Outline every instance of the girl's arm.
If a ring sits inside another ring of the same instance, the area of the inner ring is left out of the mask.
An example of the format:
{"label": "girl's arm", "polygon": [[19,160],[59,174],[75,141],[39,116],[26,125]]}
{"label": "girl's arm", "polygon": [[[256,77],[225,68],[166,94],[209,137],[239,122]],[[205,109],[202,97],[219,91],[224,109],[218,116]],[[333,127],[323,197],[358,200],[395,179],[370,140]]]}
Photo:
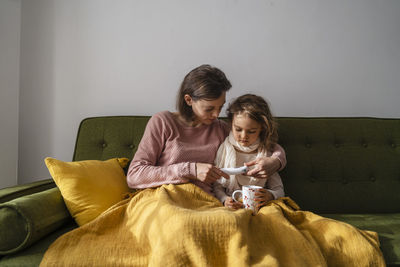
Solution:
{"label": "girl's arm", "polygon": [[280,198],[280,197],[284,197],[284,191],[282,182],[280,177],[278,173],[274,173],[271,177],[268,178],[264,188],[255,193],[256,198],[255,200],[259,202],[258,204],[258,208],[262,208],[261,207],[266,205],[269,201]]}
{"label": "girl's arm", "polygon": [[282,181],[280,176],[278,173],[274,173],[269,179],[268,177],[265,187],[274,197],[274,199],[277,199],[281,197],[284,197],[284,189]]}
{"label": "girl's arm", "polygon": [[278,144],[277,143],[274,147],[274,151],[272,151],[272,153],[271,157],[277,158],[279,160],[280,164],[280,168],[277,170],[280,171],[285,168],[286,164],[287,164],[286,155],[284,149]]}

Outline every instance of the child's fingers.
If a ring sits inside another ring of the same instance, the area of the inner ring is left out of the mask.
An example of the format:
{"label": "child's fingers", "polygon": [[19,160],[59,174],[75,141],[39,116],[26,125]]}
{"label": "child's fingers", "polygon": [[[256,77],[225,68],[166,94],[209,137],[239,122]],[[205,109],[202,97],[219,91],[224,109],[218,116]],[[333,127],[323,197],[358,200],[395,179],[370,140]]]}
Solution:
{"label": "child's fingers", "polygon": [[238,203],[233,203],[229,205],[227,205],[228,208],[236,210],[242,208],[242,205]]}
{"label": "child's fingers", "polygon": [[257,196],[264,196],[267,192],[267,190],[263,188],[258,190],[257,190],[254,195]]}
{"label": "child's fingers", "polygon": [[257,206],[257,209],[259,209],[264,206],[265,206],[266,202],[265,201],[261,201],[257,204],[256,208]]}
{"label": "child's fingers", "polygon": [[233,205],[236,209],[242,208],[243,206],[243,204],[242,203],[234,202]]}
{"label": "child's fingers", "polygon": [[231,198],[227,198],[225,201],[225,206],[229,208],[234,209],[237,207],[237,204],[241,204],[236,202]]}
{"label": "child's fingers", "polygon": [[264,188],[262,192],[261,190],[256,192],[255,191],[254,197],[255,195],[255,200],[263,200],[267,199],[268,195],[269,192],[266,190]]}

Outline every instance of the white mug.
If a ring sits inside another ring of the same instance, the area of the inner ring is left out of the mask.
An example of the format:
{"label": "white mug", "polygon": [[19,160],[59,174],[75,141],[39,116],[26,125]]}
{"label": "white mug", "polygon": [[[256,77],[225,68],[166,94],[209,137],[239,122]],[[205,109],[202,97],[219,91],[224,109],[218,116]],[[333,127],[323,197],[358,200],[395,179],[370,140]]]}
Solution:
{"label": "white mug", "polygon": [[253,214],[256,214],[258,210],[257,207],[258,202],[256,201],[255,200],[255,192],[256,192],[264,187],[252,185],[244,185],[243,187],[242,185],[242,190],[237,190],[232,193],[232,197],[234,201],[239,202],[241,201],[234,196],[239,193],[242,195],[242,199],[244,207],[244,208],[252,210]]}

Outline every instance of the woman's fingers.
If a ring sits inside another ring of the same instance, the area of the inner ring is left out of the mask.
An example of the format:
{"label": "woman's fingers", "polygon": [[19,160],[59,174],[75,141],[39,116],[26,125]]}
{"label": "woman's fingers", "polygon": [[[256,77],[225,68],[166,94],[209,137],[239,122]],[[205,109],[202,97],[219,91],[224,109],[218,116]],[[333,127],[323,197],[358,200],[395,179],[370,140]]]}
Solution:
{"label": "woman's fingers", "polygon": [[258,172],[260,169],[260,167],[258,163],[259,159],[254,159],[256,160],[253,160],[249,162],[244,163],[244,165],[249,167],[252,166],[254,167],[246,173],[250,176],[254,173]]}
{"label": "woman's fingers", "polygon": [[248,176],[255,176],[262,170],[260,166],[256,165],[254,168],[249,170],[246,174]]}
{"label": "woman's fingers", "polygon": [[229,179],[229,175],[228,175],[220,170],[220,169],[216,167],[211,164],[203,163],[196,163],[196,165],[197,179],[206,183],[211,184],[221,177],[222,176],[228,179]]}
{"label": "woman's fingers", "polygon": [[251,170],[248,172],[247,173],[248,176],[254,176],[252,177],[263,179],[268,178],[268,176],[266,172],[267,171],[264,171],[264,170],[260,168],[262,167],[258,168],[255,168]]}
{"label": "woman's fingers", "polygon": [[212,183],[219,179],[222,176],[228,179],[229,179],[229,175],[228,175],[220,170],[219,168],[213,166],[207,174],[207,182]]}
{"label": "woman's fingers", "polygon": [[276,172],[280,167],[280,162],[278,158],[270,157],[261,157],[254,160],[250,162],[244,164],[247,166],[253,166],[255,167],[251,170],[246,173],[249,176],[253,176],[259,178],[266,178]]}
{"label": "woman's fingers", "polygon": [[251,161],[243,164],[245,164],[245,166],[249,166],[247,167],[252,166],[253,166],[257,163],[257,159]]}
{"label": "woman's fingers", "polygon": [[207,175],[207,181],[212,183],[219,179],[220,177],[220,176],[215,170],[211,170]]}
{"label": "woman's fingers", "polygon": [[[255,166],[247,172],[246,175],[251,176],[258,177],[260,174],[264,174],[267,173],[263,170],[263,166],[260,164],[258,159],[257,159],[245,164],[247,166]],[[251,165],[247,165],[250,163],[251,163]]]}
{"label": "woman's fingers", "polygon": [[214,167],[215,171],[219,177],[218,178],[222,176],[227,179],[230,179],[230,176],[224,172],[219,169],[220,168]]}

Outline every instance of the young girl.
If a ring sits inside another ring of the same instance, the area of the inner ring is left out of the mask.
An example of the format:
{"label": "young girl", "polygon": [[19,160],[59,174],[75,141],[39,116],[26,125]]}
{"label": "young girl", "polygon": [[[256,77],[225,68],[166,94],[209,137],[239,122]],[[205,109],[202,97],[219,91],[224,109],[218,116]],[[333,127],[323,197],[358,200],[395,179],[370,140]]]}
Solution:
{"label": "young girl", "polygon": [[[277,144],[278,137],[276,124],[271,114],[268,104],[262,97],[250,94],[247,94],[237,98],[228,108],[227,111],[228,118],[232,126],[231,133],[219,147],[215,161],[215,165],[220,168],[226,168],[239,167],[254,162],[257,158],[274,156],[271,152]],[[230,175],[230,180],[222,177],[214,183],[214,193],[221,202],[227,207],[234,209],[242,208],[242,204],[234,201],[231,196],[234,191],[240,189],[244,185],[258,185],[264,187],[256,193],[259,208],[269,201],[284,196],[283,184],[278,173],[275,173],[269,177],[265,175],[258,178],[244,175],[250,173],[250,171],[244,174]]]}

